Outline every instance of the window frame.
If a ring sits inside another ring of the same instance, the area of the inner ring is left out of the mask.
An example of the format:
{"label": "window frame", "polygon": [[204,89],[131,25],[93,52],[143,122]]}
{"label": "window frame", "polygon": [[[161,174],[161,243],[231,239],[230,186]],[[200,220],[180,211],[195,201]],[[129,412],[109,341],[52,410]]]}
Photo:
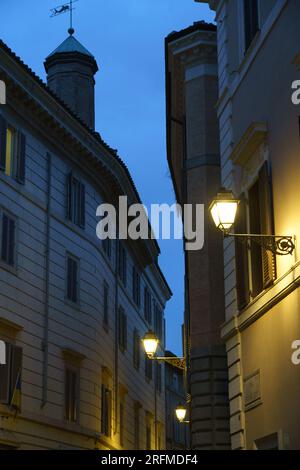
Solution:
{"label": "window frame", "polygon": [[[0,266],[5,269],[15,274],[16,274],[17,270],[18,262],[18,251],[17,247],[19,242],[18,235],[19,237],[19,221],[18,217],[5,208],[0,205]],[[2,257],[3,230],[3,218],[4,214],[8,219],[14,220],[14,240],[13,259],[14,263],[12,265],[6,262]]]}
{"label": "window frame", "polygon": [[[65,302],[66,302],[74,307],[80,308],[80,259],[68,251],[66,252],[65,261],[65,270],[66,274],[65,285]],[[76,292],[76,301],[73,300],[68,297],[68,260],[69,258],[76,262],[77,264],[77,273]]]}

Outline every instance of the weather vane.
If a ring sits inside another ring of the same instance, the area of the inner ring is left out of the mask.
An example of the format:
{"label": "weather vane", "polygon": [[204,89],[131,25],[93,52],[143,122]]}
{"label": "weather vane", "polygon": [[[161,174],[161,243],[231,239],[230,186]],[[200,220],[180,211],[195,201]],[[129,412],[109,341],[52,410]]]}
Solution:
{"label": "weather vane", "polygon": [[79,0],[71,0],[67,3],[63,4],[51,9],[51,13],[50,17],[55,17],[60,15],[64,13],[69,13],[70,15],[70,26],[68,31],[71,36],[74,32],[73,25],[73,11],[75,8],[73,7],[73,3],[77,2]]}

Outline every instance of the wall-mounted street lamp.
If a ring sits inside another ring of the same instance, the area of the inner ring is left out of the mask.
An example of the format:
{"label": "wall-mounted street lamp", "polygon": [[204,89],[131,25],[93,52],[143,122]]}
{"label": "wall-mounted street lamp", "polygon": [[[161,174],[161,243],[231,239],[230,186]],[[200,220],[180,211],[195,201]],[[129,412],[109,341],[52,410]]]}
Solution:
{"label": "wall-mounted street lamp", "polygon": [[149,330],[142,339],[143,346],[146,353],[149,359],[167,362],[176,367],[184,370],[186,366],[186,362],[185,358],[175,357],[177,356],[171,357],[157,356],[155,355],[159,342],[158,338],[153,331]]}
{"label": "wall-mounted street lamp", "polygon": [[292,236],[267,235],[265,234],[245,234],[231,233],[230,231],[234,224],[240,200],[236,199],[231,191],[221,188],[219,192],[212,202],[209,208],[216,227],[223,231],[225,238],[230,236],[246,240],[252,240],[259,244],[264,248],[278,255],[284,255],[293,254],[295,247]]}
{"label": "wall-mounted street lamp", "polygon": [[176,416],[180,423],[189,423],[189,421],[184,418],[186,418],[187,410],[186,406],[180,404],[175,408],[175,412]]}

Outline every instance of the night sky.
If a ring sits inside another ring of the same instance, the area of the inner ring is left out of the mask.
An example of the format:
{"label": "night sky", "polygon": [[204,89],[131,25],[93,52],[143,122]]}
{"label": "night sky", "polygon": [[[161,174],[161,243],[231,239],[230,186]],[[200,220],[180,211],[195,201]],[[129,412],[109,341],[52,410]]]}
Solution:
{"label": "night sky", "polygon": [[[190,0],[80,0],[75,3],[74,19],[75,37],[95,56],[100,70],[96,76],[96,128],[111,147],[118,149],[118,153],[127,165],[132,175],[143,202],[148,206],[152,203],[175,203],[175,198],[166,158],[164,47],[164,37],[174,30],[180,30],[199,20],[213,21],[214,15],[207,6]],[[27,64],[45,81],[43,62],[46,56],[51,52],[66,38],[69,25],[69,14],[64,14],[56,18],[50,18],[50,9],[65,2],[58,0],[1,0],[0,37]],[[183,319],[183,279],[184,273],[182,241],[159,241],[162,253],[158,261],[174,294],[166,309],[167,329],[167,348],[181,355],[181,326]]]}

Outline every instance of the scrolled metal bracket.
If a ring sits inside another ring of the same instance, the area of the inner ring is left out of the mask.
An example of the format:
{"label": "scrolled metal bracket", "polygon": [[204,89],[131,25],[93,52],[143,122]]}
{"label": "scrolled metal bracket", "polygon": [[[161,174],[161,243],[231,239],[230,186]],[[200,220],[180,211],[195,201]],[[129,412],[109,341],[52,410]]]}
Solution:
{"label": "scrolled metal bracket", "polygon": [[240,241],[253,241],[258,244],[265,249],[277,255],[283,256],[288,255],[292,255],[295,249],[294,237],[290,236],[265,235],[263,234],[242,234],[228,233],[224,233],[224,236],[227,237],[231,236],[237,238],[242,240]]}
{"label": "scrolled metal bracket", "polygon": [[166,362],[179,369],[184,370],[186,366],[186,360],[185,358],[177,357],[164,357],[154,356],[150,359],[155,360],[162,361]]}

